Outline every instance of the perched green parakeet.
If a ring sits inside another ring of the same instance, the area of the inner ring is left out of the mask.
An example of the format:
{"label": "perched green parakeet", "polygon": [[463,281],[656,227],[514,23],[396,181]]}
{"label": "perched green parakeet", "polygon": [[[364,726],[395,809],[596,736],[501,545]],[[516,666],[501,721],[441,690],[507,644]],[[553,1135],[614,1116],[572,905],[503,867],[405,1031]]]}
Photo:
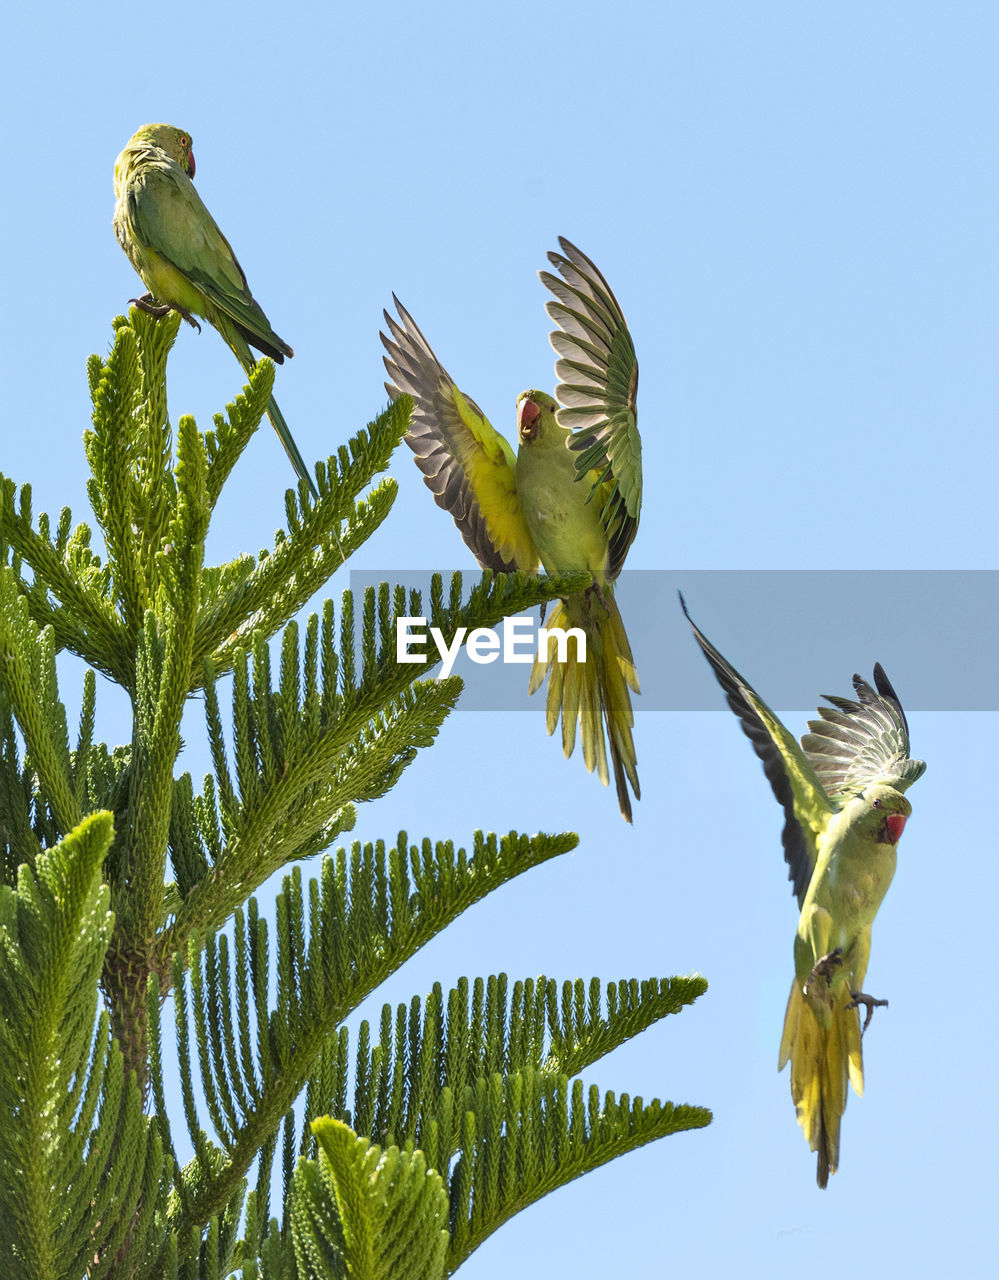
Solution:
{"label": "perched green parakeet", "polygon": [[825,694],[832,707],[820,707],[799,745],[766,704],[693,623],[681,595],[681,603],[698,642],[761,761],[772,788],[786,815],[782,843],[801,913],[794,945],[795,967],[780,1046],[778,1071],[791,1062],[791,1091],[800,1124],[812,1150],[817,1152],[817,1182],[823,1189],[838,1166],[841,1117],[846,1105],[848,1079],[859,1096],[864,1088],[859,1004],[866,1007],[865,1029],[878,1002],[861,990],[869,961],[872,923],[896,869],[896,847],[912,808],[903,792],[925,771],[925,762],[910,758],[908,725],[897,695],[880,664],[874,666],[874,688],[857,674],[853,678],[857,701]]}
{"label": "perched green parakeet", "polygon": [[[218,330],[247,373],[255,366],[251,345],[280,364],[295,353],[275,332],[248,288],[246,278],[232,250],[193,185],[195,164],[190,133],[163,123],[145,125],[133,135],[115,161],[114,180],[116,199],[113,224],[118,240],[150,293],[135,302],[153,315],[175,310],[198,329],[194,315],[203,317]],[[268,404],[268,415],[299,477],[307,481],[315,497],[316,488],[274,397]]]}
{"label": "perched green parakeet", "polygon": [[582,628],[586,637],[585,663],[570,642],[567,662],[560,664],[553,648],[531,668],[530,691],[536,691],[548,671],[547,728],[551,734],[561,718],[564,754],[573,753],[578,722],[585,765],[607,784],[609,751],[621,814],[632,821],[628,784],[638,799],[640,791],[632,732],[634,720],[629,691],[639,692],[638,678],[613,588],[638,527],[642,493],[641,454],[636,407],[638,364],[623,313],[607,282],[589,258],[562,237],[561,252],[547,255],[560,277],[541,271],[540,279],[555,296],[546,309],[558,326],[550,340],[558,356],[556,398],[532,388],[517,398],[518,453],[496,432],[477,405],[460,391],[396,297],[400,321],[385,313],[391,337],[382,334],[390,398],[408,393],[416,402],[406,440],[439,506],[448,511],[480,565],[498,572],[535,571],[540,563],[549,571],[589,570],[595,586],[558,603],[547,627]]}

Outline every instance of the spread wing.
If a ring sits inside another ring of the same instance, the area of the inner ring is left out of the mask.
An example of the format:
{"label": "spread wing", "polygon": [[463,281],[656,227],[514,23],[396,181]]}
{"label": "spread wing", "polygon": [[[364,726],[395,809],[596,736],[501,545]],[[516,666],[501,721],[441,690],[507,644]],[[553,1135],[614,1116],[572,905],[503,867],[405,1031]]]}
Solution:
{"label": "spread wing", "polygon": [[293,350],[276,334],[248,288],[246,278],[232,250],[187,174],[177,163],[164,154],[162,160],[150,160],[140,165],[130,179],[127,195],[132,229],[141,242],[175,267],[202,294],[208,303],[234,321],[248,341],[280,364]]}
{"label": "spread wing", "polygon": [[702,650],[727,696],[727,700],[760,759],[774,794],[786,814],[782,842],[789,873],[799,905],[803,902],[816,862],[816,836],[823,830],[834,807],[812,763],[795,739],[753,689],[714,647],[692,621],[681,593],[681,605]]}
{"label": "spread wing", "polygon": [[549,337],[559,358],[555,366],[559,424],[573,433],[568,446],[578,453],[576,463],[577,479],[592,486],[591,496],[601,504],[601,517],[610,542],[609,578],[617,577],[637,530],[642,497],[641,445],[637,425],[638,362],[622,310],[608,284],[591,260],[563,236],[558,238],[563,253],[549,252],[548,257],[562,279],[544,270],[538,275],[557,300],[546,304],[547,313],[559,327]]}
{"label": "spread wing", "polygon": [[438,505],[451,514],[465,542],[483,567],[506,573],[521,569],[532,571],[538,566],[538,556],[524,519],[516,487],[514,455],[506,439],[495,430],[473,400],[464,396],[444,369],[410,315],[393,294],[400,320],[384,312],[390,336],[379,334],[388,354],[383,359],[390,378],[385,388],[393,401],[402,393],[411,395],[415,401],[410,427],[405,438]]}
{"label": "spread wing", "polygon": [[809,732],[802,739],[802,746],[825,791],[836,800],[849,793],[863,790],[874,782],[888,783],[902,792],[925,772],[925,762],[910,758],[909,729],[898,696],[880,664],[876,664],[874,670],[875,689],[859,675],[854,675],[853,682],[857,695],[857,701],[831,695],[823,695],[833,706],[817,708],[820,720],[808,722]]}

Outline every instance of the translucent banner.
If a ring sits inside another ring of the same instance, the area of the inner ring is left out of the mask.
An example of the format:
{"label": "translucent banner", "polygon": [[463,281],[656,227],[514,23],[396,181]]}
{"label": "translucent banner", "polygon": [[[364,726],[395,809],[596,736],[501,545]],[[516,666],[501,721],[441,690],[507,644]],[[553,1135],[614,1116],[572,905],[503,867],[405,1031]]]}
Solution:
{"label": "translucent banner", "polygon": [[[870,680],[874,663],[881,662],[907,711],[999,711],[999,666],[995,654],[999,625],[999,571],[729,571],[637,570],[623,572],[614,587],[631,644],[643,694],[634,700],[635,710],[721,710],[724,699],[692,636],[678,600],[680,590],[698,627],[775,710],[812,710],[825,692],[850,696],[854,671]],[[534,710],[544,698],[543,691],[528,698],[527,685],[541,613],[533,609],[512,626],[495,625],[492,636],[467,636],[442,660],[428,624],[408,623],[406,659],[416,665],[423,654],[427,676],[438,676],[447,665],[466,681],[461,710]],[[429,602],[431,571],[350,572],[350,584],[355,593],[384,582],[418,591]],[[477,573],[462,570],[465,595],[478,580]],[[452,571],[443,572],[446,592]]]}

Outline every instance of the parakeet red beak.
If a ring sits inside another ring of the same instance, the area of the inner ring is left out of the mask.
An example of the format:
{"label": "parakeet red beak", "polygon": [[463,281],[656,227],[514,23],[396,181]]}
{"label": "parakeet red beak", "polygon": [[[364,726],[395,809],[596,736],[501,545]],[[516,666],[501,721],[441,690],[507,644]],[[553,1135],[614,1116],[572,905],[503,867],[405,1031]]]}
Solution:
{"label": "parakeet red beak", "polygon": [[537,435],[537,425],[541,412],[540,408],[536,402],[528,398],[520,402],[518,414],[518,432],[522,440],[531,440]]}
{"label": "parakeet red beak", "polygon": [[194,178],[196,167],[193,150],[188,152],[188,173],[190,178]]}
{"label": "parakeet red beak", "polygon": [[902,833],[907,820],[906,816],[901,814],[893,814],[886,817],[885,822],[890,842],[893,844],[897,843]]}

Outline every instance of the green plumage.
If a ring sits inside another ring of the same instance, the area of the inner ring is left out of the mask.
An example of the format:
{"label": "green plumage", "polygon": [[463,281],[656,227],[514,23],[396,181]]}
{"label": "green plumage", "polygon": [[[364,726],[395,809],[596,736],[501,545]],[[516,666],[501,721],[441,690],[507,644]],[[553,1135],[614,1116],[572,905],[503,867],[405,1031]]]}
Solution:
{"label": "green plumage", "polygon": [[[190,134],[167,124],[151,124],[136,131],[116,160],[114,230],[119,241],[150,293],[138,304],[154,312],[160,307],[177,310],[193,325],[193,316],[201,316],[217,329],[248,373],[255,364],[251,346],[280,363],[295,353],[275,332],[248,288],[245,276],[233,252],[193,185],[195,166]],[[315,486],[276,401],[271,397],[267,413],[299,477],[307,481],[315,497]]]}
{"label": "green plumage", "polygon": [[641,502],[641,453],[636,406],[638,367],[632,340],[618,302],[595,264],[563,237],[560,252],[548,254],[559,275],[541,272],[541,279],[557,298],[546,307],[558,327],[550,336],[556,352],[557,399],[538,390],[524,391],[517,400],[518,453],[496,432],[474,401],[461,393],[397,298],[398,320],[385,312],[390,336],[383,335],[389,396],[412,395],[415,405],[406,440],[439,506],[447,510],[481,566],[499,572],[582,569],[594,574],[595,586],[560,603],[546,624],[550,629],[576,627],[586,633],[586,660],[579,661],[570,643],[568,661],[560,664],[553,644],[549,661],[538,660],[531,673],[531,693],[549,676],[546,719],[549,734],[561,721],[564,753],[571,755],[579,728],[585,765],[607,785],[611,760],[621,815],[632,821],[629,787],[640,797],[629,690],[639,692],[638,678],[612,588],[637,531]]}
{"label": "green plumage", "polygon": [[874,667],[875,688],[855,674],[856,700],[830,696],[799,745],[761,698],[697,628],[680,599],[699,644],[752,744],[785,814],[784,850],[800,911],[794,947],[795,971],[787,1006],[777,1068],[791,1064],[791,1090],[798,1118],[811,1149],[818,1153],[817,1182],[823,1188],[838,1167],[840,1126],[850,1082],[858,1094],[863,1093],[863,1062],[858,1005],[866,1004],[869,1019],[875,1003],[862,989],[869,961],[872,923],[896,870],[896,847],[912,807],[903,793],[924,771],[924,762],[910,758],[908,725],[896,693],[880,665]]}

